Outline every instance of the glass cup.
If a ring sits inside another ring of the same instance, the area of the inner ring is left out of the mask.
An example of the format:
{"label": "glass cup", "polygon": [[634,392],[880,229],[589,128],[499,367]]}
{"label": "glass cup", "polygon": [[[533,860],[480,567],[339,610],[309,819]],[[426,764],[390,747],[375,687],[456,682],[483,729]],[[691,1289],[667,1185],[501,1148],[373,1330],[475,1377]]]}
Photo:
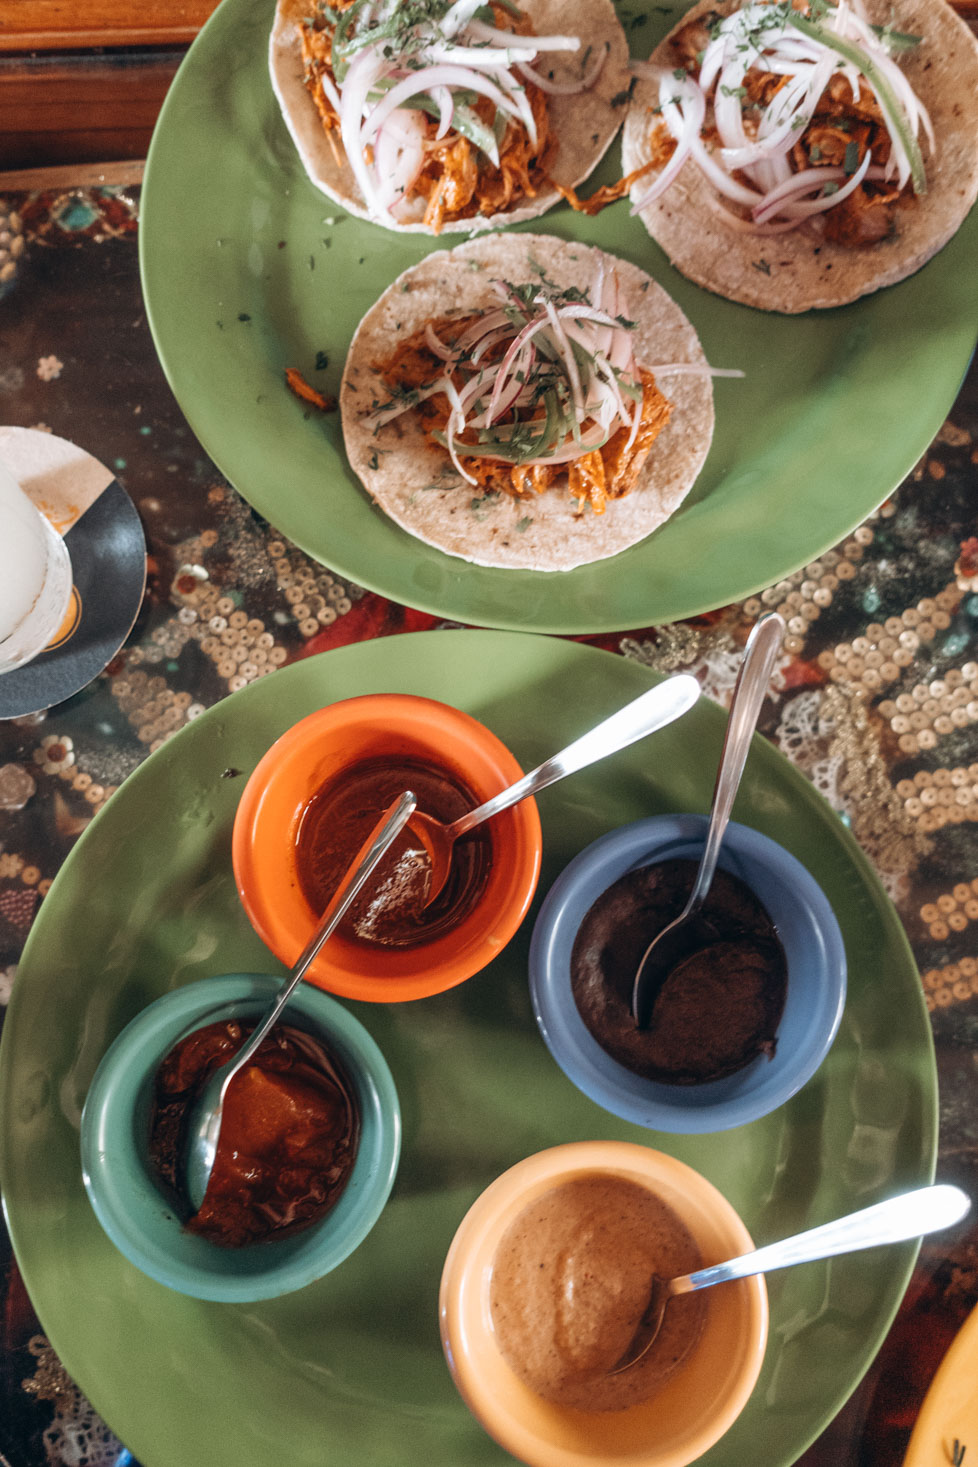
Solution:
{"label": "glass cup", "polygon": [[64,540],[29,498],[8,466],[0,460],[0,675],[29,662],[48,645],[67,615],[72,590],[72,572],[70,559]]}

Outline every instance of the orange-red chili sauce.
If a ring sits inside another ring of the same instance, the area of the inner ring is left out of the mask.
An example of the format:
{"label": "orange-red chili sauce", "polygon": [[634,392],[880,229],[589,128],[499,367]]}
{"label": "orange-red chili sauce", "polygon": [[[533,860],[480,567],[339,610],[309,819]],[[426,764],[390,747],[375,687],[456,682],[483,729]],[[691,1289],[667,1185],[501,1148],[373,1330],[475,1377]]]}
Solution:
{"label": "orange-red chili sauce", "polygon": [[[296,847],[296,869],[300,887],[314,913],[323,912],[358,851],[385,810],[407,788],[417,796],[417,809],[448,823],[480,804],[480,798],[452,773],[420,758],[397,754],[364,760],[346,769],[322,787],[306,807],[299,825]],[[425,906],[430,876],[430,859],[424,846],[409,824],[387,853],[341,923],[339,931],[353,941],[373,947],[413,947],[429,941],[456,926],[475,905],[488,877],[492,854],[491,837],[477,829],[456,843],[446,886],[430,905]]]}
{"label": "orange-red chili sauce", "polygon": [[[296,1027],[277,1025],[228,1087],[217,1154],[203,1204],[186,1228],[222,1246],[235,1247],[289,1234],[317,1222],[339,1199],[354,1165],[361,1123],[354,1088],[339,1064],[318,1039]],[[164,1060],[157,1075],[151,1123],[150,1156],[161,1178],[183,1195],[187,1121],[193,1104],[211,1072],[237,1052],[253,1027],[229,1020],[205,1025],[178,1043]]]}

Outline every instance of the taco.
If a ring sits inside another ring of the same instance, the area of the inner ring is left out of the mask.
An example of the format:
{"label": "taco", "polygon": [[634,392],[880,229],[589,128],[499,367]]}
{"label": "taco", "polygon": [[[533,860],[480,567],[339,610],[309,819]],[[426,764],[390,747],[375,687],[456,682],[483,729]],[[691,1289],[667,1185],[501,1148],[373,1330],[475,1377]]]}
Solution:
{"label": "taco", "polygon": [[344,441],[350,463],[376,504],[408,532],[452,555],[483,565],[554,571],[606,558],[643,539],[677,509],[698,475],[711,443],[714,419],[711,369],[692,325],[663,289],[637,267],[591,247],[538,235],[496,233],[432,255],[400,276],[367,314],[353,337],[339,394]]}
{"label": "taco", "polygon": [[641,76],[622,135],[625,172],[651,164],[650,172],[632,184],[633,207],[677,269],[711,291],[748,305],[786,313],[838,306],[911,275],[952,238],[978,196],[978,40],[943,0],[812,0],[796,6],[789,0],[699,0],[656,50]]}
{"label": "taco", "polygon": [[270,77],[286,123],[312,183],[351,212],[392,229],[433,234],[504,225],[542,214],[592,171],[609,146],[625,115],[629,82],[627,41],[609,0],[486,0],[278,0],[270,43]]}

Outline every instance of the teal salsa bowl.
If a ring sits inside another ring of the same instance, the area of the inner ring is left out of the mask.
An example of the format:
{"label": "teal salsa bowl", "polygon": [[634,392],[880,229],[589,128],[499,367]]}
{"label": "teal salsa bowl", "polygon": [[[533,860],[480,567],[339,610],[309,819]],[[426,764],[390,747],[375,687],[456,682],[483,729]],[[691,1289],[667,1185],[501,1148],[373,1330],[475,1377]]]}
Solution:
{"label": "teal salsa bowl", "polygon": [[226,1018],[256,1019],[266,1012],[281,988],[282,978],[263,974],[226,974],[193,983],[162,996],[137,1015],[112,1043],[100,1063],[86,1097],[81,1124],[81,1157],[84,1186],[97,1217],[109,1239],[143,1273],[179,1293],[210,1301],[249,1302],[280,1296],[301,1288],[334,1269],[362,1242],[381,1214],[392,1188],[400,1155],[401,1123],[397,1091],[384,1057],[362,1024],[333,998],[311,985],[301,984],[289,1002],[282,1021],[320,1038],[345,1070],[354,1090],[360,1111],[360,1139],[352,1173],[334,1206],[312,1226],[290,1235],[235,1248],[221,1246],[187,1232],[147,1153],[154,1079],[162,1059],[182,1036],[211,1022]]}
{"label": "teal salsa bowl", "polygon": [[601,893],[629,871],[673,858],[700,859],[708,822],[700,815],[667,815],[644,819],[614,830],[589,845],[563,871],[546,896],[534,927],[529,956],[531,997],[537,1022],[553,1058],[581,1091],[613,1115],[657,1131],[691,1134],[721,1131],[753,1121],[781,1106],[814,1075],[836,1036],[845,1003],[847,969],[843,937],[830,903],[808,870],[781,845],[756,830],[731,821],[724,836],[718,865],[744,881],[765,907],[776,928],[787,959],[787,993],[773,1057],[759,1056],[738,1072],[701,1084],[669,1085],[637,1075],[612,1058],[594,1038],[578,1012],[571,986],[571,953],[580,922]]}

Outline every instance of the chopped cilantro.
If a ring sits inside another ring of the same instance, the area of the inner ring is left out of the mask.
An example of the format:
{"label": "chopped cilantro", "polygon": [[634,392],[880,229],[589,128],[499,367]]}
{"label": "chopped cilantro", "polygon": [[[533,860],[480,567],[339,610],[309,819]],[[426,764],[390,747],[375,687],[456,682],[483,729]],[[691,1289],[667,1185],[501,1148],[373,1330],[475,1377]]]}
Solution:
{"label": "chopped cilantro", "polygon": [[858,144],[855,140],[851,140],[846,146],[843,165],[844,171],[847,175],[851,175],[855,173],[859,165],[859,149]]}
{"label": "chopped cilantro", "polygon": [[[631,79],[627,88],[615,94],[611,99],[610,106],[616,109],[627,105],[631,102],[638,78],[634,76]],[[685,71],[681,74],[685,77]]]}
{"label": "chopped cilantro", "polygon": [[766,275],[770,275],[771,272],[769,263],[764,258],[758,260],[752,261],[752,267]]}
{"label": "chopped cilantro", "polygon": [[501,497],[500,491],[489,490],[481,496],[472,498],[469,504],[470,509],[477,520],[484,521],[493,506]]}
{"label": "chopped cilantro", "polygon": [[324,350],[317,351],[315,362],[315,368],[317,371],[326,369],[329,364],[329,356]]}
{"label": "chopped cilantro", "polygon": [[891,25],[882,26],[874,25],[870,28],[878,35],[886,48],[892,53],[912,49],[921,43],[923,36],[896,31]]}

